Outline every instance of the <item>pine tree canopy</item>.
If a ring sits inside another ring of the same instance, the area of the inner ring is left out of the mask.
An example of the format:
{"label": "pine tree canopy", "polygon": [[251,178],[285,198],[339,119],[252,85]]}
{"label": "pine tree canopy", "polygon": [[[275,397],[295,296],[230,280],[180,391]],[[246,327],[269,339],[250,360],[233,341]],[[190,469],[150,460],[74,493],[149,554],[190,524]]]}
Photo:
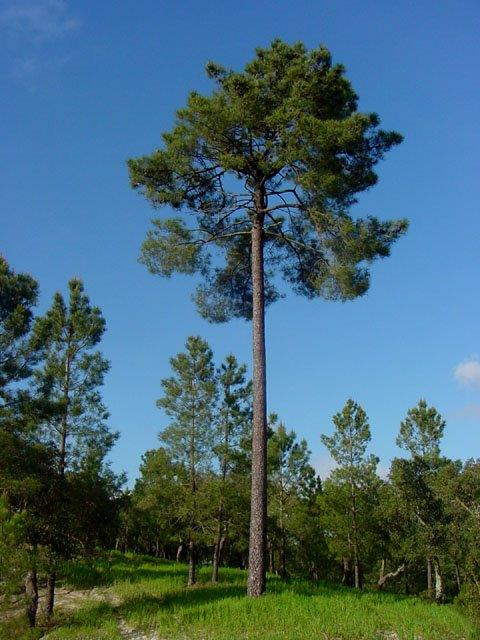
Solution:
{"label": "pine tree canopy", "polygon": [[353,218],[348,210],[357,200],[357,195],[377,183],[375,164],[394,146],[402,141],[400,133],[381,130],[378,115],[357,111],[357,97],[340,64],[333,64],[330,52],[323,46],[308,51],[302,43],[291,45],[276,39],[269,48],[257,49],[255,57],[240,73],[210,62],[205,69],[216,86],[208,97],[192,91],[185,107],[177,112],[174,128],[163,136],[163,145],[152,154],[128,161],[132,187],[141,191],[155,206],[169,205],[180,213],[177,217],[155,219],[143,245],[141,259],[151,272],[169,277],[173,272],[201,273],[204,279],[195,296],[200,313],[211,321],[221,322],[233,317],[252,318],[252,283],[250,263],[252,225],[261,217],[265,250],[265,303],[270,304],[281,295],[273,276],[279,271],[297,294],[345,300],[364,294],[369,286],[368,266],[375,258],[388,256],[392,243],[407,230],[407,220],[381,221],[375,217]]}

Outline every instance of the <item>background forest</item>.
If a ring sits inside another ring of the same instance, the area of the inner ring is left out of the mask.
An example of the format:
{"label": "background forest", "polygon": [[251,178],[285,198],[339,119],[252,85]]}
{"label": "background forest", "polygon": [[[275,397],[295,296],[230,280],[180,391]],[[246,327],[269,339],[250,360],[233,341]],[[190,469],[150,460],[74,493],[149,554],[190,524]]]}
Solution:
{"label": "background forest", "polygon": [[[97,348],[106,325],[99,307],[92,306],[80,280],[70,280],[68,300],[57,294],[45,315],[33,317],[38,285],[30,275],[14,272],[2,258],[0,278],[1,301],[1,455],[0,568],[5,587],[17,594],[19,582],[26,581],[27,614],[33,623],[37,612],[39,583],[47,588],[46,615],[53,613],[56,573],[78,557],[94,558],[103,548],[189,562],[188,582],[194,585],[198,565],[210,567],[212,582],[218,581],[218,566],[246,567],[248,552],[251,431],[251,385],[244,366],[232,354],[219,364],[202,337],[189,336],[182,352],[170,358],[171,376],[162,381],[158,403],[170,420],[159,433],[159,447],[145,452],[134,489],[124,489],[125,478],[112,472],[105,458],[118,436],[107,427],[108,413],[101,400],[103,377],[109,365]],[[308,444],[272,413],[268,425],[268,569],[286,581],[295,578],[335,582],[358,589],[366,587],[406,594],[418,594],[441,603],[458,598],[471,611],[478,610],[480,577],[479,540],[480,460],[454,461],[442,456],[441,443],[446,421],[424,399],[407,411],[396,441],[406,454],[393,460],[387,478],[377,475],[378,458],[371,452],[369,416],[350,398],[333,418],[333,436],[319,435],[337,466],[323,483],[311,465]]]}

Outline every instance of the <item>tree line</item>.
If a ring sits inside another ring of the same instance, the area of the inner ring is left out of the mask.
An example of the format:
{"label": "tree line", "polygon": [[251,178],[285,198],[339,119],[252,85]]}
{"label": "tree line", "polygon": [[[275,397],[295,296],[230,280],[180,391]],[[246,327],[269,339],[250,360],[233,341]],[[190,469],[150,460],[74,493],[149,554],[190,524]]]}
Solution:
{"label": "tree line", "polygon": [[[195,584],[198,564],[210,566],[212,583],[218,581],[220,565],[248,568],[252,461],[252,385],[245,366],[232,354],[216,365],[211,347],[199,336],[189,336],[183,351],[170,359],[171,375],[162,380],[158,405],[167,420],[159,434],[159,447],[145,452],[133,489],[124,488],[125,476],[113,473],[105,459],[119,435],[108,427],[108,414],[100,395],[108,363],[97,348],[106,327],[100,308],[92,306],[80,280],[70,280],[68,299],[57,293],[45,315],[33,317],[39,286],[30,275],[14,272],[3,257],[0,261],[0,572],[5,595],[24,593],[27,617],[34,626],[38,607],[39,575],[46,589],[44,612],[48,618],[53,612],[57,573],[65,563],[111,548],[188,562],[188,585]],[[464,601],[480,600],[480,516],[480,460],[457,461],[444,457],[440,448],[446,421],[424,399],[408,411],[398,430],[397,444],[406,454],[393,460],[386,478],[378,474],[378,458],[369,452],[371,436],[368,416],[352,398],[333,418],[333,434],[318,434],[337,466],[323,482],[312,464],[308,444],[271,413],[267,425],[267,476],[268,490],[265,564],[282,579],[298,578],[334,581],[359,590],[366,587],[408,594],[422,594],[440,603],[461,595]]]}
{"label": "tree line", "polygon": [[[333,435],[320,435],[336,466],[323,483],[313,466],[308,445],[273,414],[269,416],[267,438],[267,473],[268,485],[266,562],[269,570],[284,579],[295,578],[335,581],[361,590],[364,586],[406,594],[421,594],[440,603],[461,594],[475,595],[480,581],[478,546],[480,531],[480,460],[457,461],[443,456],[440,448],[446,422],[436,409],[421,399],[400,424],[396,442],[406,455],[393,459],[386,478],[378,474],[379,459],[368,451],[371,439],[368,416],[359,404],[350,398],[333,418]],[[121,520],[116,547],[189,562],[189,584],[194,584],[196,563],[211,565],[213,583],[218,580],[218,567],[220,563],[244,568],[248,567],[251,470],[251,384],[245,380],[246,369],[231,355],[216,369],[210,347],[200,337],[189,337],[184,351],[171,359],[172,376],[162,381],[163,394],[158,402],[170,421],[159,434],[160,447],[144,453],[138,478],[121,511]]]}

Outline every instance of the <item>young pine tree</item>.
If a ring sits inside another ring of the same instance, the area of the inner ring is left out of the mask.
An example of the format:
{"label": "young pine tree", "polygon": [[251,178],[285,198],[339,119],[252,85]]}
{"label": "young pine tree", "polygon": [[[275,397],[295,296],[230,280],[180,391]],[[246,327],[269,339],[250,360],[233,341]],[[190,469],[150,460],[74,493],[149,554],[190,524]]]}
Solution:
{"label": "young pine tree", "polygon": [[217,378],[219,390],[219,398],[215,452],[218,462],[218,479],[217,486],[218,500],[217,521],[212,568],[212,582],[218,582],[218,572],[228,535],[229,526],[232,516],[233,502],[238,489],[234,472],[242,439],[250,435],[251,415],[251,382],[246,381],[246,366],[238,364],[234,355],[228,355],[217,371]]}
{"label": "young pine tree", "polygon": [[189,559],[188,586],[196,583],[196,543],[201,530],[201,515],[203,503],[202,479],[200,473],[210,468],[214,438],[214,407],[217,397],[217,391],[212,351],[206,342],[199,337],[190,336],[186,342],[186,350],[170,360],[173,376],[162,380],[163,395],[157,402],[157,407],[162,408],[170,420],[170,424],[160,433],[159,437],[170,458],[187,469],[187,481],[182,488],[182,503],[187,523],[186,530]]}
{"label": "young pine tree", "polygon": [[51,528],[51,569],[48,579],[47,615],[53,611],[55,584],[55,555],[68,555],[69,521],[75,516],[68,511],[69,493],[66,472],[81,471],[84,462],[88,459],[102,460],[115,441],[118,434],[111,432],[107,424],[108,413],[102,401],[99,389],[109,368],[109,362],[95,348],[100,341],[105,329],[105,322],[99,308],[91,305],[80,280],[72,279],[69,283],[69,298],[67,302],[60,293],[55,294],[52,306],[43,317],[36,319],[33,330],[33,340],[44,347],[44,359],[41,366],[35,372],[37,395],[50,405],[50,413],[41,425],[44,440],[56,452],[57,472],[50,482],[56,491],[57,521]]}
{"label": "young pine tree", "polygon": [[[295,513],[303,500],[307,498],[310,490],[316,481],[314,470],[309,463],[310,454],[305,439],[297,443],[295,431],[288,431],[282,422],[272,425],[275,429],[268,441],[269,495],[269,514],[276,524],[279,540],[280,574],[283,578],[287,578],[287,555],[292,529],[292,522],[295,518]],[[273,547],[270,553],[274,553]]]}
{"label": "young pine tree", "polygon": [[[435,407],[429,407],[424,399],[421,399],[416,407],[410,409],[400,427],[400,431],[396,441],[397,445],[410,453],[411,460],[394,460],[392,464],[392,476],[406,507],[413,515],[418,534],[417,548],[425,549],[427,574],[427,594],[439,601],[444,597],[444,583],[440,561],[441,552],[446,531],[445,524],[446,513],[441,500],[435,487],[437,478],[446,461],[440,458],[440,445],[446,423]],[[435,591],[432,585],[435,579]]]}
{"label": "young pine tree", "polygon": [[255,58],[239,73],[210,62],[206,70],[215,88],[208,97],[192,91],[184,108],[178,111],[174,128],[163,136],[163,146],[152,154],[128,161],[132,188],[140,190],[155,207],[170,206],[180,215],[155,220],[142,249],[142,260],[151,272],[168,278],[174,271],[189,274],[199,272],[205,277],[195,296],[200,313],[212,322],[223,322],[235,316],[253,321],[253,425],[251,515],[248,594],[258,597],[265,589],[267,408],[266,403],[265,307],[280,296],[274,276],[278,271],[298,295],[346,300],[365,294],[369,286],[368,265],[377,258],[389,256],[391,245],[407,230],[406,220],[381,221],[376,218],[354,219],[348,212],[360,193],[376,184],[375,164],[402,139],[398,133],[381,130],[379,117],[373,113],[362,113],[357,110],[358,97],[344,74],[344,66],[334,63],[325,46],[308,51],[302,43],[291,45],[276,39],[270,47],[257,49]]}
{"label": "young pine tree", "polygon": [[350,556],[353,562],[353,583],[356,588],[361,588],[362,584],[361,568],[362,550],[373,510],[374,495],[378,487],[378,478],[376,474],[378,458],[373,455],[367,455],[366,450],[371,438],[370,428],[367,415],[361,406],[349,399],[342,410],[333,417],[336,432],[331,436],[322,435],[321,439],[338,466],[324,485],[325,504],[331,509],[335,527],[341,540],[341,547],[347,555],[344,559],[344,580],[348,583],[349,567],[346,562]]}

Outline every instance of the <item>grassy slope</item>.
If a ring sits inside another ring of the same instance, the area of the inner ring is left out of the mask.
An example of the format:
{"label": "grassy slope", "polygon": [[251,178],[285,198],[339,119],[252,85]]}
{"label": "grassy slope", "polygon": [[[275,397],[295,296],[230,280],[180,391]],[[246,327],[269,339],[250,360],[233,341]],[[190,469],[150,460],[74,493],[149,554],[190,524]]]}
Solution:
{"label": "grassy slope", "polygon": [[59,627],[48,635],[49,640],[71,639],[82,640],[118,640],[123,637],[119,630],[119,624],[124,628],[155,630],[159,639],[226,640],[240,639],[285,640],[338,640],[342,639],[427,640],[456,640],[477,638],[471,623],[452,606],[438,606],[417,599],[370,592],[357,593],[352,590],[324,585],[318,587],[302,582],[286,584],[275,578],[269,580],[268,595],[256,600],[245,599],[245,573],[239,570],[223,569],[219,586],[208,584],[209,570],[200,570],[200,584],[190,589],[185,588],[186,566],[140,557],[115,555],[109,560],[98,561],[94,568],[79,564],[71,569],[67,578],[68,585],[85,588],[101,585],[109,588],[114,602],[86,600],[75,613],[66,614],[58,619]]}

